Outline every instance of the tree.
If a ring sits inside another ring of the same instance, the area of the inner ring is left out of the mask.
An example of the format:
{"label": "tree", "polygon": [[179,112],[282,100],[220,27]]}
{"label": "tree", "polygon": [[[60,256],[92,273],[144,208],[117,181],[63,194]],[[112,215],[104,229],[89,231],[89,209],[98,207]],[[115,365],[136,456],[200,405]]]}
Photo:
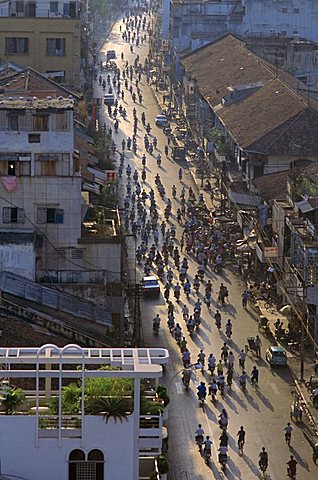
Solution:
{"label": "tree", "polygon": [[18,407],[22,405],[25,399],[25,396],[22,390],[23,389],[12,387],[6,387],[3,391],[4,397],[1,402],[2,406],[4,406],[6,414],[8,415],[12,415],[14,411],[18,409]]}

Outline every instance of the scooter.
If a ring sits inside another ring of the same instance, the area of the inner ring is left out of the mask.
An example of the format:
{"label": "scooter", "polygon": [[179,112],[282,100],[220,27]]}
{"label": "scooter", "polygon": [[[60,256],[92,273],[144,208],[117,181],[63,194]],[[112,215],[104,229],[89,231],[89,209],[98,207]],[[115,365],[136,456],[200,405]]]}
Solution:
{"label": "scooter", "polygon": [[224,472],[226,467],[227,461],[227,455],[225,454],[219,454],[219,462],[221,466],[221,468]]}
{"label": "scooter", "polygon": [[153,332],[155,335],[159,335],[159,329],[160,327],[158,323],[154,322],[153,325]]}

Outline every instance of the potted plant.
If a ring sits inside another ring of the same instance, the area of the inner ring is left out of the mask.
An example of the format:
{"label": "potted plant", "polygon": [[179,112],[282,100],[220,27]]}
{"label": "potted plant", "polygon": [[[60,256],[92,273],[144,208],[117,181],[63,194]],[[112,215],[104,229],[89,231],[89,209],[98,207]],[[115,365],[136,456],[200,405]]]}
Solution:
{"label": "potted plant", "polygon": [[10,387],[6,387],[3,391],[4,398],[2,399],[1,403],[5,410],[6,415],[12,415],[14,411],[18,409],[23,403],[25,399],[25,396],[21,388]]}
{"label": "potted plant", "polygon": [[152,471],[149,476],[149,480],[158,480],[158,475],[156,471]]}
{"label": "potted plant", "polygon": [[169,469],[169,463],[167,459],[164,455],[159,455],[156,460],[157,462],[157,466],[158,470],[161,475],[168,473]]}
{"label": "potted plant", "polygon": [[104,398],[100,398],[96,400],[95,404],[92,405],[92,412],[95,414],[102,414],[105,421],[107,424],[111,416],[114,420],[116,424],[118,419],[121,423],[125,420],[128,421],[127,417],[130,413],[128,410],[128,403],[125,398],[115,397],[108,397]]}

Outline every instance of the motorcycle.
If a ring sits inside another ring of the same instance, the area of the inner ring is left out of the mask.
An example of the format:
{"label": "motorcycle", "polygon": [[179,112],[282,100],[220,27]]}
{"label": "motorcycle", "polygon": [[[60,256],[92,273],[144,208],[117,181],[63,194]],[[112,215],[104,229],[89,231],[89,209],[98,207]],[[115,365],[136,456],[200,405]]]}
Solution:
{"label": "motorcycle", "polygon": [[186,390],[190,389],[189,388],[190,383],[191,371],[185,369],[182,376],[182,382]]}
{"label": "motorcycle", "polygon": [[159,335],[159,329],[160,327],[158,323],[156,322],[154,322],[153,325],[153,332],[155,335]]}
{"label": "motorcycle", "polygon": [[227,454],[219,454],[219,462],[221,466],[221,468],[224,472],[226,467],[227,461]]}
{"label": "motorcycle", "polygon": [[204,449],[203,456],[206,464],[209,465],[211,457],[211,450],[209,449]]}
{"label": "motorcycle", "polygon": [[177,302],[179,302],[180,298],[180,291],[174,291],[174,296]]}

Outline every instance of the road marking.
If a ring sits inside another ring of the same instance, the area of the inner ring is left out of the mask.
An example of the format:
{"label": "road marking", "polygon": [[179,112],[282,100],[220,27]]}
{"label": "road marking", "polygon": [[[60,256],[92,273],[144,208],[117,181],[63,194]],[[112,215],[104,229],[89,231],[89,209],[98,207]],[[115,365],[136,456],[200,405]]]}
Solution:
{"label": "road marking", "polygon": [[270,385],[274,393],[274,394],[279,395],[279,391],[276,385],[277,384],[271,383],[270,384]]}
{"label": "road marking", "polygon": [[176,389],[178,394],[182,394],[183,393],[183,389],[182,385],[180,381],[176,381],[175,384]]}

